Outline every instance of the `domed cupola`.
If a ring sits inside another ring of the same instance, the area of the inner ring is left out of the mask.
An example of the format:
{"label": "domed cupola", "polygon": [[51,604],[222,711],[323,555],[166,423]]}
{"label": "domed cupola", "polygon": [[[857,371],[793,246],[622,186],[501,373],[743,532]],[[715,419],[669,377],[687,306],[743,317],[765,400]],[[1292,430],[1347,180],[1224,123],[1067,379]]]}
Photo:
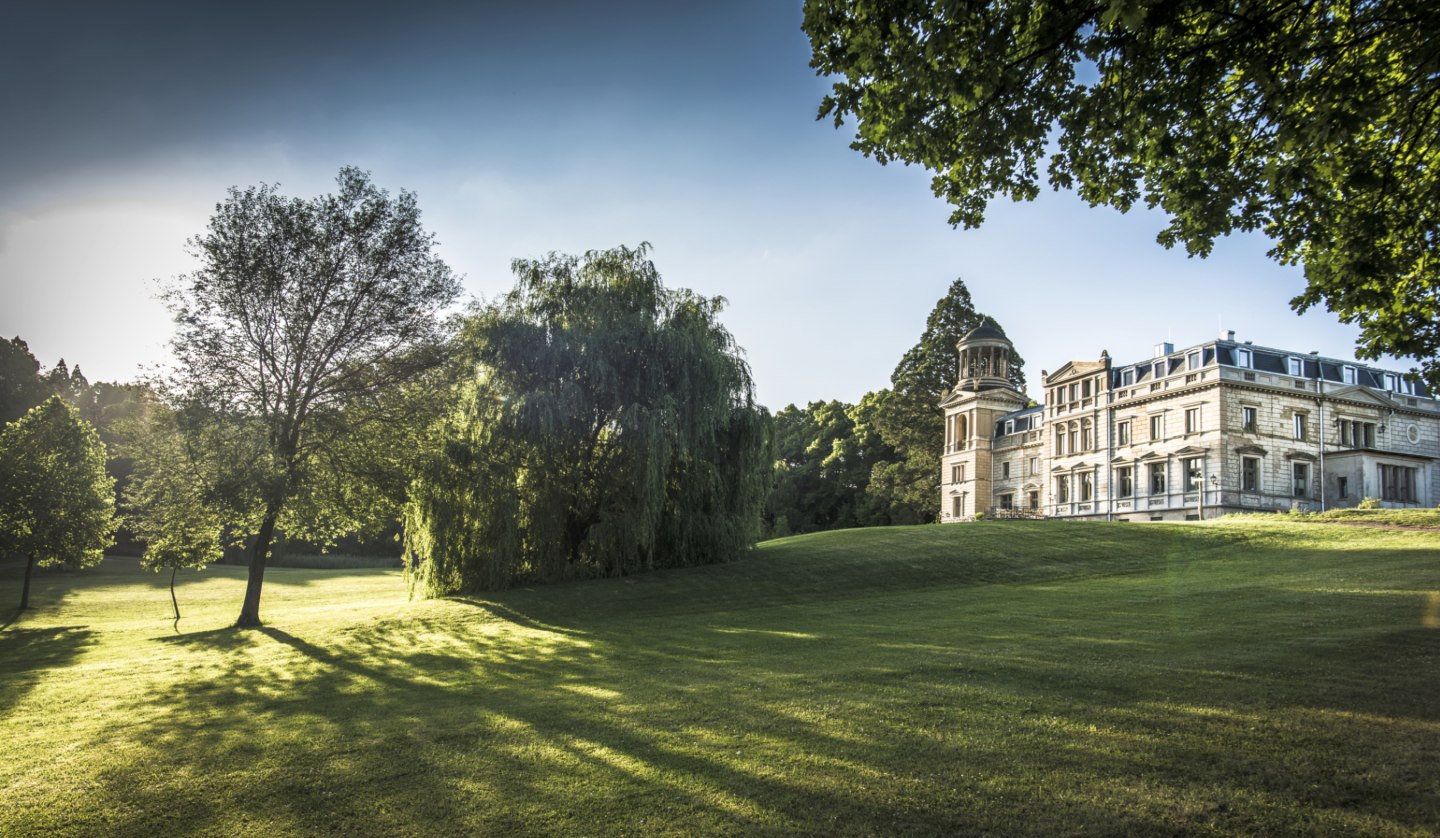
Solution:
{"label": "domed cupola", "polygon": [[1015,389],[1009,378],[1013,346],[996,322],[987,316],[980,325],[966,334],[956,345],[959,356],[959,377],[955,389],[974,392],[999,388]]}

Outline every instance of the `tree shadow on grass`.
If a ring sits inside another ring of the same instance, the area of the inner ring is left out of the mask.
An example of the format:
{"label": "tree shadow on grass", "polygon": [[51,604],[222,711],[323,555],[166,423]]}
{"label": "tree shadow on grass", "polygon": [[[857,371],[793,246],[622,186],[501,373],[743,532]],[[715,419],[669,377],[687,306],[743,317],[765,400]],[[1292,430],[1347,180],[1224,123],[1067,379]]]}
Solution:
{"label": "tree shadow on grass", "polygon": [[85,626],[67,626],[36,628],[22,627],[0,629],[0,717],[7,717],[17,710],[22,698],[53,671],[68,666],[92,640],[95,633]]}

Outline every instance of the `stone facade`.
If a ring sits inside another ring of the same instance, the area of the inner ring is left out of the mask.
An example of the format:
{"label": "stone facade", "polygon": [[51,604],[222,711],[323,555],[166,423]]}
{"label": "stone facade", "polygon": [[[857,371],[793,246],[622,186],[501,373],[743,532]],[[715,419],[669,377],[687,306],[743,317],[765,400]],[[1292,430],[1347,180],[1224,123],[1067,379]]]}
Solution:
{"label": "stone facade", "polygon": [[959,341],[963,372],[957,386],[942,397],[946,431],[941,480],[942,522],[973,520],[976,514],[1126,520],[1187,520],[1240,511],[1317,510],[1353,506],[1366,497],[1380,498],[1385,507],[1434,506],[1440,499],[1440,404],[1421,384],[1407,381],[1401,374],[1355,363],[1236,342],[1233,335],[1178,351],[1163,343],[1149,360],[1116,366],[1105,352],[1095,361],[1073,361],[1043,375],[1046,404],[1034,405],[1007,380],[1011,344],[989,323]]}

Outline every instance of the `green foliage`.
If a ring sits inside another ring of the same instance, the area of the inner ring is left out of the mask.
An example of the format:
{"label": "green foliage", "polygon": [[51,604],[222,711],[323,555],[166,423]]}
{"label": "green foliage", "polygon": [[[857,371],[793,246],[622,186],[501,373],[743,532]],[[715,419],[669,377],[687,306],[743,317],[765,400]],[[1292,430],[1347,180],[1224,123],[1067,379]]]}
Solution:
{"label": "green foliage", "polygon": [[0,427],[17,419],[44,400],[52,392],[40,375],[41,364],[31,353],[26,342],[17,336],[7,341],[0,340]]}
{"label": "green foliage", "polygon": [[[872,422],[884,442],[896,452],[895,458],[877,463],[871,479],[872,494],[894,523],[926,523],[936,521],[940,512],[940,457],[944,438],[943,415],[938,406],[945,393],[959,381],[959,360],[956,344],[965,334],[987,322],[1004,332],[996,321],[976,311],[964,281],[957,278],[931,311],[919,341],[902,358],[891,375],[891,388],[878,394]],[[1010,380],[1021,392],[1025,392],[1024,359],[1014,352],[1009,370]]]}
{"label": "green foliage", "polygon": [[[775,416],[776,442],[775,486],[765,512],[772,534],[779,536],[779,520],[798,533],[841,528],[928,523],[938,519],[943,416],[937,405],[959,378],[958,340],[985,322],[1000,328],[993,320],[976,311],[964,281],[957,278],[931,311],[919,340],[900,360],[892,375],[892,388],[866,393],[857,405],[816,401],[801,409],[790,405]],[[1022,357],[1013,354],[1010,379],[1023,393],[1025,385]]]}
{"label": "green foliage", "polygon": [[[440,316],[459,294],[459,280],[434,253],[434,236],[424,231],[414,194],[403,192],[394,197],[371,183],[368,174],[347,166],[337,175],[338,192],[307,200],[283,197],[273,185],[233,190],[212,216],[207,232],[190,242],[202,268],[169,289],[166,296],[178,329],[172,343],[179,369],[170,385],[172,401],[225,427],[227,445],[250,450],[251,456],[233,461],[240,475],[217,474],[217,494],[255,499],[243,520],[251,521],[251,576],[238,624],[257,626],[264,567],[278,525],[323,540],[355,524],[355,509],[370,510],[383,493],[335,488],[346,464],[363,460],[353,452],[367,442],[394,438],[376,425],[405,419],[379,403],[442,362],[447,331]],[[402,452],[376,453],[378,459],[393,462]]]}
{"label": "green foliage", "polygon": [[974,521],[982,521],[986,518],[984,511],[978,509],[973,516]]}
{"label": "green foliage", "polygon": [[659,568],[732,560],[756,538],[769,472],[769,417],[754,402],[749,370],[731,336],[716,320],[724,301],[666,288],[643,246],[514,262],[517,285],[504,299],[477,312],[464,328],[463,339],[475,374],[458,390],[458,404],[441,429],[412,491],[405,518],[406,559],[412,586],[430,596],[504,588],[519,580],[553,580],[588,574],[618,575]]}
{"label": "green foliage", "polygon": [[1379,498],[1375,497],[1367,496],[1360,501],[1357,505],[1357,509],[1363,509],[1368,510],[1381,508],[1381,502]]}
{"label": "green foliage", "polygon": [[839,77],[820,109],[820,118],[855,119],[854,148],[877,160],[915,162],[934,172],[933,191],[953,205],[952,224],[980,225],[988,202],[997,195],[1028,201],[1038,195],[1042,167],[1052,187],[1072,189],[1090,205],[1160,207],[1171,219],[1158,241],[1207,255],[1216,238],[1238,231],[1262,231],[1274,241],[1273,259],[1304,264],[1308,286],[1292,303],[1300,312],[1320,303],[1361,328],[1359,351],[1364,358],[1388,353],[1415,358],[1433,388],[1440,389],[1440,201],[1440,81],[1434,51],[1440,6],[1396,0],[1363,3],[1263,1],[1258,3],[1142,2],[1085,5],[1004,0],[975,4],[947,4],[909,0],[806,0],[804,23],[818,73]]}
{"label": "green foliage", "polygon": [[99,564],[116,528],[114,482],[105,471],[106,451],[94,429],[80,417],[77,411],[58,396],[51,397],[0,431],[0,548],[27,556],[28,562],[21,607],[28,606],[29,568],[62,565],[75,570]]}
{"label": "green foliage", "polygon": [[123,496],[127,523],[145,547],[141,565],[151,570],[186,568],[201,569],[221,558],[227,506],[214,494],[219,482],[213,446],[203,445],[197,435],[185,435],[175,414],[161,404],[152,404],[145,417],[131,426],[123,449],[136,462],[132,480]]}
{"label": "green foliage", "polygon": [[866,394],[859,405],[849,405],[836,401],[810,403],[805,409],[789,405],[774,416],[775,457],[773,487],[766,508],[767,531],[774,536],[892,523],[868,495],[872,469],[877,461],[895,454],[874,431],[872,421],[877,394]]}

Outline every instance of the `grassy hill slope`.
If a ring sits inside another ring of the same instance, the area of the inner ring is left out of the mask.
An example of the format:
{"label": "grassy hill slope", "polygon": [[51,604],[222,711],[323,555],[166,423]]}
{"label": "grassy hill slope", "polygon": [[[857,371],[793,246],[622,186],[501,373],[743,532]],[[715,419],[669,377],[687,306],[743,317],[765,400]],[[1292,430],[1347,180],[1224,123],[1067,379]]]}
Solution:
{"label": "grassy hill slope", "polygon": [[[737,564],[516,591],[482,599],[410,602],[396,571],[271,570],[260,631],[230,630],[245,582],[238,567],[189,576],[178,591],[185,619],[172,628],[165,581],[120,558],[88,573],[39,576],[29,612],[0,632],[0,834],[112,834],[781,833],[1136,833],[1330,832],[1409,835],[1440,824],[1440,534],[1245,520],[1184,526],[1008,522],[826,533],[771,541]],[[19,567],[0,567],[0,615],[18,595]]]}

